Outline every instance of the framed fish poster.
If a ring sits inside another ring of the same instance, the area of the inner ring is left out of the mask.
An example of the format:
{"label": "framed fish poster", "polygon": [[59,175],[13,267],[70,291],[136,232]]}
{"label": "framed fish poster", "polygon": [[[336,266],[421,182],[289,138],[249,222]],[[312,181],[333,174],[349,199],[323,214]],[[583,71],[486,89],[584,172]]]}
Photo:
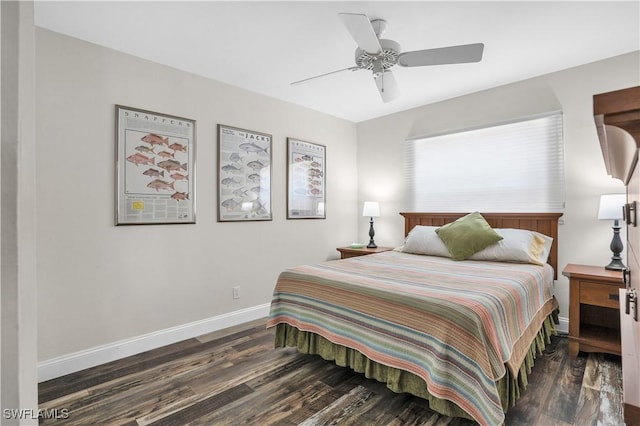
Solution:
{"label": "framed fish poster", "polygon": [[325,196],[326,188],[325,181],[326,159],[326,150],[325,146],[292,138],[287,138],[287,156],[288,160],[287,177],[287,219],[325,219]]}
{"label": "framed fish poster", "polygon": [[117,105],[115,107],[116,129],[116,225],[153,224],[195,224],[195,138],[196,122],[190,119]]}
{"label": "framed fish poster", "polygon": [[218,124],[218,221],[257,221],[272,220],[271,197],[272,136],[264,133],[232,127]]}

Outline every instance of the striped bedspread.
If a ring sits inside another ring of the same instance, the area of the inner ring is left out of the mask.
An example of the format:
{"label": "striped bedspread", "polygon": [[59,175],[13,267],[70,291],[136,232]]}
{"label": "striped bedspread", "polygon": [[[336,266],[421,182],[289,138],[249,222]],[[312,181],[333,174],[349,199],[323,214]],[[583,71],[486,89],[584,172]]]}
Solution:
{"label": "striped bedspread", "polygon": [[552,290],[553,272],[551,266],[475,261],[456,262],[449,259],[391,251],[382,253],[291,268],[280,274],[274,292],[267,327],[284,322],[304,331],[316,333],[334,343],[357,350],[372,360],[388,366],[408,371],[424,379],[431,395],[454,402],[481,424],[502,424],[504,416],[496,384],[509,367],[516,374],[532,341],[544,320],[557,306]]}

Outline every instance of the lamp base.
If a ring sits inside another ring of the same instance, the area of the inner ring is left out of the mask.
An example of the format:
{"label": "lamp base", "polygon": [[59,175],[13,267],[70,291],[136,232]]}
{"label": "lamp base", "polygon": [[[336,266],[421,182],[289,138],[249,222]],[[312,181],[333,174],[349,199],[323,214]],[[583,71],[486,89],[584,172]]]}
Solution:
{"label": "lamp base", "polygon": [[620,258],[616,259],[611,258],[613,259],[612,260],[609,264],[605,266],[605,269],[610,270],[625,270],[627,266],[625,266]]}
{"label": "lamp base", "polygon": [[619,224],[618,219],[614,219],[613,234],[613,238],[610,245],[610,249],[613,254],[611,258],[611,262],[605,266],[605,269],[610,270],[623,270],[627,268],[622,261],[620,254],[623,250],[623,244],[620,237],[620,228]]}
{"label": "lamp base", "polygon": [[368,246],[367,244],[367,248],[377,248],[377,246],[374,241],[374,237],[375,233],[373,225],[373,219],[371,216],[370,221],[370,228],[369,232],[370,240]]}

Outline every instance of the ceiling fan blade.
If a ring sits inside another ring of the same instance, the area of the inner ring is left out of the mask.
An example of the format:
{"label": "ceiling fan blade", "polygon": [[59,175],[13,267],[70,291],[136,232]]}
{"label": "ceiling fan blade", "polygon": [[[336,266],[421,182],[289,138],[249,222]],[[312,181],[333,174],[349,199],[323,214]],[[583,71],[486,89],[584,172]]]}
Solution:
{"label": "ceiling fan blade", "polygon": [[398,93],[398,87],[394,76],[391,71],[385,71],[374,77],[375,82],[383,102],[387,103],[393,100],[397,97]]}
{"label": "ceiling fan blade", "polygon": [[310,81],[311,80],[322,77],[348,70],[353,71],[361,69],[361,68],[354,66],[355,67],[350,67],[318,75],[304,79],[300,80],[290,83],[290,85],[294,85]]}
{"label": "ceiling fan blade", "polygon": [[338,15],[357,44],[359,48],[368,53],[374,54],[380,52],[382,49],[379,41],[368,17],[363,14],[339,13]]}
{"label": "ceiling fan blade", "polygon": [[484,47],[484,43],[470,44],[423,50],[406,52],[400,54],[397,60],[397,64],[407,67],[452,64],[477,62],[481,61]]}

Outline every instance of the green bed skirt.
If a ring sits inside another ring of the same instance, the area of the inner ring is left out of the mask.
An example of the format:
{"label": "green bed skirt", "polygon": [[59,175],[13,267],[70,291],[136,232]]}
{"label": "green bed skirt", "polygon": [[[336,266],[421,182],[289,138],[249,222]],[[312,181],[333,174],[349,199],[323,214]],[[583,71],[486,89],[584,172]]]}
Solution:
{"label": "green bed skirt", "polygon": [[[408,393],[427,400],[430,408],[443,415],[451,417],[461,417],[473,420],[466,412],[453,402],[435,397],[428,393],[425,381],[418,376],[408,372],[380,364],[369,359],[356,350],[335,344],[314,333],[301,331],[294,327],[287,324],[281,323],[276,326],[275,347],[296,347],[300,353],[317,355],[342,367],[349,367],[359,373],[363,373],[366,377],[386,384],[389,389],[397,393]],[[556,327],[551,314],[546,320],[532,343],[516,378],[507,370],[506,375],[497,382],[504,413],[514,405],[528,384],[528,377],[534,364],[535,357],[540,354],[551,341],[551,335],[556,335]]]}

